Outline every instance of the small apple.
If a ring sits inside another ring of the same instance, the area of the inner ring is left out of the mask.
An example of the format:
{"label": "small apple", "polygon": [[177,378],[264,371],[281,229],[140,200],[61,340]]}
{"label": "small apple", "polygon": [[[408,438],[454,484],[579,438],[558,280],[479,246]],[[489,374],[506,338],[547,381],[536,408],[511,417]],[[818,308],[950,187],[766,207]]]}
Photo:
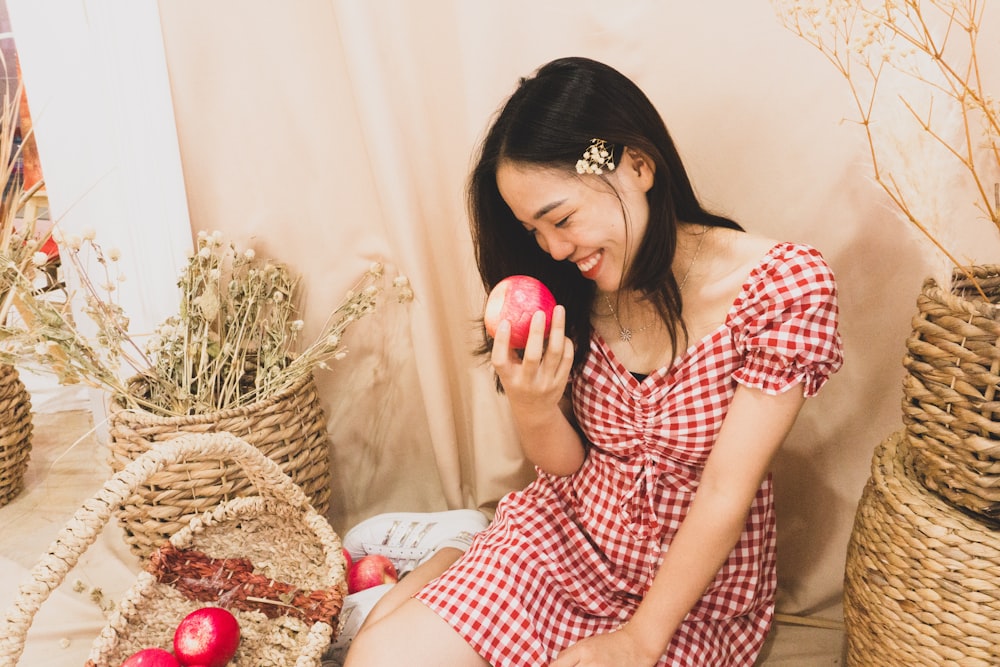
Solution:
{"label": "small apple", "polygon": [[178,624],[174,636],[174,652],[181,664],[186,666],[201,665],[208,667],[224,667],[234,656],[240,641],[240,630],[238,622],[230,612],[220,607],[203,607],[190,613]]}
{"label": "small apple", "polygon": [[161,648],[152,647],[143,649],[134,653],[121,663],[121,667],[182,667],[177,659],[168,651]]}
{"label": "small apple", "polygon": [[376,554],[369,554],[357,560],[348,572],[348,593],[355,593],[379,585],[387,583],[396,583],[399,579],[394,565],[387,557]]}
{"label": "small apple", "polygon": [[537,310],[545,313],[545,333],[548,334],[556,301],[550,290],[540,281],[530,276],[522,275],[512,275],[500,281],[491,291],[487,299],[484,314],[484,324],[488,334],[493,338],[501,321],[508,320],[511,326],[510,346],[515,349],[523,349],[527,341],[532,317]]}
{"label": "small apple", "polygon": [[346,563],[345,572],[349,572],[353,565],[353,561],[352,557],[350,553],[346,548],[347,547],[342,547],[342,553]]}

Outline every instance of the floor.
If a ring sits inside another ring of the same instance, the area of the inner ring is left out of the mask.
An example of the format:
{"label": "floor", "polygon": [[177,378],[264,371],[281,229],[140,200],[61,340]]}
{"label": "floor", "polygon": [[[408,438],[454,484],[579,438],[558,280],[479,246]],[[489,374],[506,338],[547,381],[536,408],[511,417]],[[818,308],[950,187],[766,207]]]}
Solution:
{"label": "floor", "polygon": [[[58,533],[83,503],[97,492],[109,474],[104,448],[97,443],[89,410],[32,415],[34,428],[30,461],[25,477],[25,489],[0,511],[0,604],[6,610],[15,598],[17,584],[27,580],[29,571],[46,552]],[[131,557],[112,520],[89,548],[81,546],[76,553],[81,558],[33,619],[21,665],[82,665],[88,656],[90,640],[98,634],[105,620],[99,606],[85,595],[72,589],[80,581],[86,591],[101,589],[108,600],[115,600],[126,591],[134,579],[139,564]]]}

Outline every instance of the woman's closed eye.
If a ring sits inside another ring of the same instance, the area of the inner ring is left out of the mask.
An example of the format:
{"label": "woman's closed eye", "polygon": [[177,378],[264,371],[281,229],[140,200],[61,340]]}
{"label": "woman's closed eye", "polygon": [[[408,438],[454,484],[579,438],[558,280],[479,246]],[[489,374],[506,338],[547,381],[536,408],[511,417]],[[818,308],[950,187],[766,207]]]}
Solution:
{"label": "woman's closed eye", "polygon": [[[569,226],[571,223],[570,216],[561,219],[556,222],[552,223],[552,227],[558,229],[562,229]],[[538,232],[537,228],[526,225],[522,225],[525,232],[532,236],[537,236]]]}

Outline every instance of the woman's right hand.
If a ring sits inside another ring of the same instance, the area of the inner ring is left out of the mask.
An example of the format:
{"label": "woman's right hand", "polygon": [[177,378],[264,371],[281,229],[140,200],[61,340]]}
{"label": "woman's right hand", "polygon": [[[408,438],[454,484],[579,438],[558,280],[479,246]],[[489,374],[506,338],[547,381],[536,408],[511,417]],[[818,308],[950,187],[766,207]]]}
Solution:
{"label": "woman's right hand", "polygon": [[510,325],[508,321],[501,322],[496,332],[490,360],[508,397],[523,451],[531,462],[545,472],[556,475],[570,475],[577,471],[584,461],[585,451],[582,439],[562,410],[562,401],[568,384],[574,357],[574,345],[565,335],[565,308],[557,305],[554,310],[547,342],[545,335],[545,319],[543,313],[537,311],[532,318],[527,343],[522,355],[509,347]]}
{"label": "woman's right hand", "polygon": [[574,352],[572,341],[565,336],[565,308],[558,304],[553,311],[551,325],[547,342],[545,338],[545,315],[540,311],[533,314],[529,330],[529,336],[522,356],[510,346],[510,323],[505,320],[500,323],[497,329],[491,354],[491,361],[515,412],[542,410],[549,410],[553,407],[557,407],[564,394],[573,362]]}

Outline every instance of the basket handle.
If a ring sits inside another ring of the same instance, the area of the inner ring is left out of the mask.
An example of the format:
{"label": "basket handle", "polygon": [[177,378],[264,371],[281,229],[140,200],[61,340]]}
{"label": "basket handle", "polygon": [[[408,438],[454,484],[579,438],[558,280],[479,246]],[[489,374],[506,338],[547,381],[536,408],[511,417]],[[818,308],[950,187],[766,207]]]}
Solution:
{"label": "basket handle", "polygon": [[153,475],[168,465],[187,459],[198,458],[231,460],[240,466],[259,491],[298,509],[315,513],[304,493],[281,469],[279,465],[244,440],[227,432],[185,434],[158,444],[138,457],[107,481],[101,489],[81,506],[59,533],[47,551],[31,571],[27,581],[20,586],[13,604],[6,613],[0,633],[0,667],[14,667],[23,651],[27,632],[37,611],[54,590],[59,586],[89,546],[94,543],[116,509]]}

